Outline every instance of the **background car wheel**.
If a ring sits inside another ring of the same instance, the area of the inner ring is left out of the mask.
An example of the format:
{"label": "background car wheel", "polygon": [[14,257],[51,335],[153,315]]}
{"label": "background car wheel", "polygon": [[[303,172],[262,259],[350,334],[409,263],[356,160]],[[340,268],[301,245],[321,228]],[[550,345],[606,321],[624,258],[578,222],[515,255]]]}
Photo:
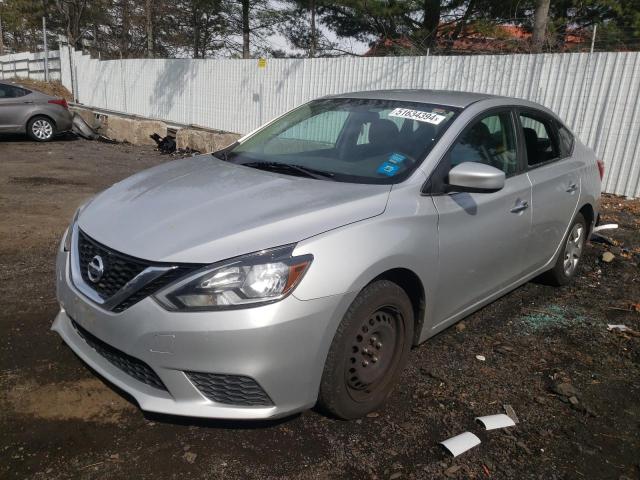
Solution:
{"label": "background car wheel", "polygon": [[361,417],[379,407],[386,399],[399,377],[406,363],[411,346],[413,336],[414,316],[411,302],[404,290],[394,283],[386,280],[381,280],[368,285],[355,299],[349,308],[335,334],[325,365],[320,388],[319,405],[327,412],[339,418],[350,419]]}
{"label": "background car wheel", "polygon": [[43,142],[51,140],[55,133],[55,124],[48,118],[43,116],[39,116],[31,119],[28,123],[27,128],[27,132],[30,138],[36,141]]}
{"label": "background car wheel", "polygon": [[587,238],[588,230],[587,224],[582,214],[578,213],[569,229],[560,254],[553,269],[546,273],[545,277],[552,285],[560,286],[568,284],[575,275],[579,267],[581,258]]}

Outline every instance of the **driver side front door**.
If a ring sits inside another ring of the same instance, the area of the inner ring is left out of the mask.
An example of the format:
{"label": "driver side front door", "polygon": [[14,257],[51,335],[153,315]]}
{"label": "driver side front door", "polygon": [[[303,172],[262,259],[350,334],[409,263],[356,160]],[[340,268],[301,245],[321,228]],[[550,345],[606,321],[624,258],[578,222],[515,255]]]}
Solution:
{"label": "driver side front door", "polygon": [[446,164],[436,170],[446,176],[451,167],[464,162],[482,162],[501,169],[506,173],[505,187],[495,193],[452,192],[432,196],[438,215],[439,255],[439,275],[434,316],[435,327],[472,309],[488,297],[504,289],[522,277],[527,244],[532,222],[531,202],[532,186],[522,167],[522,158],[517,145],[514,113],[510,110],[502,109],[483,114],[466,128],[443,160]]}

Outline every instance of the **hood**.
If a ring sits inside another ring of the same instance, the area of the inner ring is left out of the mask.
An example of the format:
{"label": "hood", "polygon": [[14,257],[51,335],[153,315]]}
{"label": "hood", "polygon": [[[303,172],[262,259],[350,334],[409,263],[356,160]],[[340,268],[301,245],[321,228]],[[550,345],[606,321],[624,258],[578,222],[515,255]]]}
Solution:
{"label": "hood", "polygon": [[209,263],[260,250],[296,242],[332,229],[381,214],[385,209],[391,186],[344,183],[311,179],[267,172],[222,161],[210,155],[202,155],[188,159],[173,161],[139,173],[114,185],[94,198],[81,213],[78,220],[81,229],[97,241],[117,251],[146,260],[164,262]]}

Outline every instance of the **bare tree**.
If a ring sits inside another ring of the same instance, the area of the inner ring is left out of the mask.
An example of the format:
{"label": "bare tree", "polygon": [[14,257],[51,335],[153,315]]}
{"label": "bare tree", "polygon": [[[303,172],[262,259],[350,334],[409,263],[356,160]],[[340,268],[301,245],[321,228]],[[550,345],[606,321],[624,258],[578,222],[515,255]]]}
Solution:
{"label": "bare tree", "polygon": [[311,39],[310,37],[309,56],[311,58],[315,57],[317,44],[316,21],[316,4],[315,0],[309,0],[309,6],[311,17],[310,33]]}
{"label": "bare tree", "polygon": [[532,40],[534,51],[538,52],[541,51],[545,41],[550,3],[550,0],[536,0],[536,6],[534,16],[534,24]]}
{"label": "bare tree", "polygon": [[67,39],[70,45],[76,46],[80,39],[83,33],[82,26],[83,17],[88,5],[88,0],[55,0],[55,4],[58,11],[64,21]]}
{"label": "bare tree", "polygon": [[242,29],[243,47],[242,54],[244,59],[251,58],[250,51],[250,35],[251,31],[250,26],[250,4],[249,0],[242,0]]}
{"label": "bare tree", "polygon": [[0,17],[0,56],[4,54],[4,43],[3,38],[2,21],[1,14]]}
{"label": "bare tree", "polygon": [[154,34],[153,11],[153,4],[152,0],[145,0],[145,27],[147,44],[146,53],[147,58],[154,58]]}

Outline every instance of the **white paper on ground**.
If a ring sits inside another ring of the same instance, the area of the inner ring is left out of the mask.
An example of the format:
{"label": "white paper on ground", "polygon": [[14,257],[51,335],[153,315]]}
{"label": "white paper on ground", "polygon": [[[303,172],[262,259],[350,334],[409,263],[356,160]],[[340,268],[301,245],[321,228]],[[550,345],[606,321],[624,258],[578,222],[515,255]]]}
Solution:
{"label": "white paper on ground", "polygon": [[618,330],[622,332],[628,331],[629,329],[630,328],[623,324],[608,324],[606,328],[610,331],[614,330]]}
{"label": "white paper on ground", "polygon": [[603,230],[616,229],[620,226],[617,224],[613,223],[611,224],[606,224],[597,226],[593,228],[592,232],[595,232],[593,233]]}
{"label": "white paper on ground", "polygon": [[499,428],[503,428],[508,427],[516,425],[515,424],[514,420],[506,414],[495,414],[481,417],[477,417],[475,420],[483,424],[486,430],[491,430]]}
{"label": "white paper on ground", "polygon": [[470,432],[464,432],[464,433],[440,442],[451,454],[455,457],[476,446],[480,444],[481,442],[477,436]]}

